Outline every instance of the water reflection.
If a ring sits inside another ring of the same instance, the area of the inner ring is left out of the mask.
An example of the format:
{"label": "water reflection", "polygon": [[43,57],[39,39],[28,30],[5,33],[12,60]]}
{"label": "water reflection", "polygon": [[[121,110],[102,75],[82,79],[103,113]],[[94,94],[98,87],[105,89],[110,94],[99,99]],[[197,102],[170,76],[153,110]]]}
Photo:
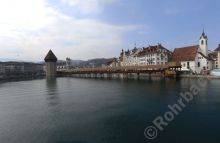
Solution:
{"label": "water reflection", "polygon": [[[162,116],[168,111],[168,105],[174,105],[180,97],[179,93],[189,91],[191,85],[198,84],[197,78],[177,79],[168,78],[159,80],[154,78],[151,80],[117,80],[64,78],[63,78],[54,79],[14,82],[3,84],[0,88],[0,142],[9,142],[36,143],[40,142],[49,143],[105,143],[109,142],[118,143],[140,143],[149,142],[144,137],[144,130],[146,126],[150,125],[157,116]],[[220,121],[220,80],[208,80],[197,96],[186,107],[153,142],[158,143],[166,142],[173,143],[179,142],[190,143],[194,143],[198,142],[203,143],[209,142],[214,143],[219,143],[219,137],[218,132],[220,128],[219,119]],[[212,129],[207,134],[206,129]]]}
{"label": "water reflection", "polygon": [[58,104],[58,98],[59,100],[58,94],[57,83],[57,79],[55,78],[47,78],[46,80],[47,94],[47,100],[49,101],[49,105],[54,106]]}

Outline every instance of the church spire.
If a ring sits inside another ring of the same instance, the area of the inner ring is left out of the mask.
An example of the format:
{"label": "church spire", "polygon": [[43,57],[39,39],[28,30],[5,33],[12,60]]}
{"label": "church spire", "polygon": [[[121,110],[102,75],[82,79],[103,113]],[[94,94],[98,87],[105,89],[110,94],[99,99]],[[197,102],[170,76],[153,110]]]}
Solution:
{"label": "church spire", "polygon": [[206,33],[205,35],[205,31],[203,27],[203,31],[200,37],[200,39],[208,39]]}

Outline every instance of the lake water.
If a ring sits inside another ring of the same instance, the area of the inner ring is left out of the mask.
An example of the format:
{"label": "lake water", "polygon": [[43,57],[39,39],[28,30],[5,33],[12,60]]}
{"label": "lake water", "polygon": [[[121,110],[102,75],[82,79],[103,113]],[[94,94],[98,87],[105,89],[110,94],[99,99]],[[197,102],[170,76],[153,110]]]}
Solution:
{"label": "lake water", "polygon": [[196,79],[157,79],[133,80],[122,80],[66,78],[48,79],[0,83],[0,143],[209,143],[220,143],[220,80],[207,80],[203,86],[199,88],[199,92],[173,120],[165,127],[163,131],[158,131],[158,136],[153,141],[144,137],[144,131],[147,126],[152,125],[152,121],[159,116],[163,116],[165,112],[169,111],[168,105],[174,105],[180,97],[180,93],[188,91],[192,85],[198,85],[199,81]]}

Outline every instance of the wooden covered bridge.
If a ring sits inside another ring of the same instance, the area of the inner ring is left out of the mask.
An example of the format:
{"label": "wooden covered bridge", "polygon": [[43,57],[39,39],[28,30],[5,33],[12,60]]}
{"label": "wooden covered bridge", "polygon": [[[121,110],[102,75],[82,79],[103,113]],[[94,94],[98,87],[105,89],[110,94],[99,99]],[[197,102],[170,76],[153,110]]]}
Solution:
{"label": "wooden covered bridge", "polygon": [[141,74],[153,75],[151,74],[158,75],[163,75],[176,76],[181,69],[181,65],[179,63],[173,62],[169,62],[169,63],[161,65],[147,65],[129,66],[112,67],[108,67],[90,68],[84,68],[72,69],[68,69],[62,70],[57,72],[58,76],[68,76],[87,77],[112,77],[117,76],[121,77],[122,76],[126,76],[129,74],[136,74],[138,77],[140,73]]}

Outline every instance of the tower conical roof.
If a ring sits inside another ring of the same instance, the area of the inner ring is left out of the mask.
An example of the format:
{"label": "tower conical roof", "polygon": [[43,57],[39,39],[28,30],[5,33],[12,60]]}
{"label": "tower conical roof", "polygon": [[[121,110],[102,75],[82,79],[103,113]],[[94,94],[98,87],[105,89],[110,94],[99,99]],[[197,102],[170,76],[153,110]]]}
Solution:
{"label": "tower conical roof", "polygon": [[47,62],[56,62],[57,60],[57,58],[52,51],[53,50],[49,50],[49,51],[44,59],[46,63]]}

